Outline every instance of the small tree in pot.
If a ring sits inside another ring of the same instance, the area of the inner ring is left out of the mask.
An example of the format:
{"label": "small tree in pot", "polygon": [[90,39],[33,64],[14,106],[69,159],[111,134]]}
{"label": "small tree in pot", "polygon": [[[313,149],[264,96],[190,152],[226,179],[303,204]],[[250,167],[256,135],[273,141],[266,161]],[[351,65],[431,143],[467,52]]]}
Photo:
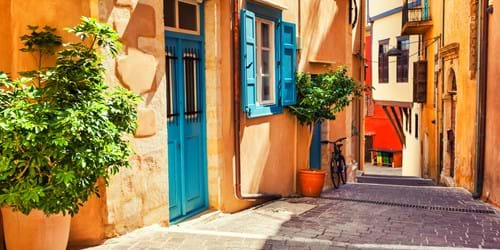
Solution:
{"label": "small tree in pot", "polygon": [[[334,120],[336,113],[340,112],[351,103],[353,97],[360,97],[367,88],[361,84],[357,84],[354,80],[347,75],[347,68],[341,67],[336,70],[314,76],[308,73],[298,73],[297,78],[298,101],[296,105],[290,107],[291,113],[295,115],[301,124],[309,127],[309,137],[307,139],[308,150],[306,155],[309,160],[310,149],[312,141],[315,125],[326,120]],[[303,194],[309,196],[319,196],[323,187],[325,171],[319,170],[300,170],[299,177]]]}
{"label": "small tree in pot", "polygon": [[[38,58],[38,70],[22,73],[20,79],[12,80],[5,74],[0,73],[0,160],[0,202],[4,219],[4,227],[8,249],[27,249],[34,246],[34,241],[41,241],[35,249],[65,249],[68,241],[70,217],[78,212],[80,206],[94,193],[98,193],[97,180],[102,178],[107,182],[111,174],[117,173],[119,168],[129,166],[129,157],[132,152],[124,135],[135,132],[137,118],[136,107],[140,100],[138,96],[122,88],[109,91],[105,81],[105,69],[101,62],[100,49],[107,51],[114,57],[121,49],[116,32],[109,26],[88,18],[82,18],[82,24],[67,30],[80,38],[82,42],[66,44],[57,54],[55,67],[42,68],[42,58],[47,54],[51,54],[61,43],[61,39],[54,34],[55,29],[46,26],[42,31],[38,31],[38,27],[29,27],[32,34],[21,37],[26,47],[21,51],[33,53]],[[59,223],[61,227],[55,227],[55,223]],[[21,233],[26,237],[20,238]]]}

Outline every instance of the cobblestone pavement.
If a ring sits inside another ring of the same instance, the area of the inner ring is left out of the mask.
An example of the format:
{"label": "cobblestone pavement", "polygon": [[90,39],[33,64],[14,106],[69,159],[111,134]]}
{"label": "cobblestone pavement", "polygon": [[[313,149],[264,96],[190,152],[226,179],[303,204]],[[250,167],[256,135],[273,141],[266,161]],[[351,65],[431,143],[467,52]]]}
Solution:
{"label": "cobblestone pavement", "polygon": [[459,247],[500,249],[500,211],[487,204],[471,199],[469,194],[462,189],[456,188],[428,187],[412,187],[368,184],[347,184],[340,189],[325,192],[321,198],[289,198],[255,207],[235,214],[209,213],[196,219],[166,228],[157,225],[144,228],[118,238],[110,239],[103,245],[92,249],[240,249],[421,249],[447,249]]}

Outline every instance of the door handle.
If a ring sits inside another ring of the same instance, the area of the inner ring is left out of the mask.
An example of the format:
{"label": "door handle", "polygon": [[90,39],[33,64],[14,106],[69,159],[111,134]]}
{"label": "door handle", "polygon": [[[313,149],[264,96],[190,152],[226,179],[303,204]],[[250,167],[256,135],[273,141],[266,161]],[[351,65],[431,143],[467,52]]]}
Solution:
{"label": "door handle", "polygon": [[253,62],[249,62],[251,63],[247,65],[246,68],[246,69],[250,68],[253,64]]}

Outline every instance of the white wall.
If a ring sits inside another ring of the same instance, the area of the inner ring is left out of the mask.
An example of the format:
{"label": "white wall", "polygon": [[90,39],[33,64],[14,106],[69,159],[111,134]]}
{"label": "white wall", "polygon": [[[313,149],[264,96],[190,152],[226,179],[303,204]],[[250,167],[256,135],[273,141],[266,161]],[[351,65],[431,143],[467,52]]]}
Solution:
{"label": "white wall", "polygon": [[[402,173],[403,176],[416,176],[421,177],[421,147],[420,140],[424,135],[421,130],[420,124],[422,119],[420,113],[421,109],[419,104],[413,104],[411,112],[411,129],[406,130],[406,119],[407,118],[403,117],[403,127],[406,140],[406,145],[403,146]],[[418,125],[416,122],[415,115],[418,115]],[[416,138],[416,130],[418,126],[418,138]]]}
{"label": "white wall", "polygon": [[388,83],[379,83],[378,64],[378,48],[380,40],[389,39],[389,49],[394,47],[397,48],[397,37],[399,37],[401,33],[401,12],[378,20],[373,23],[372,30],[372,61],[373,71],[372,75],[373,77],[372,82],[375,89],[373,92],[373,100],[386,101],[412,102],[413,84],[413,62],[418,61],[418,36],[410,36],[409,67],[409,73],[408,82],[397,82],[397,57],[389,57],[389,79]]}

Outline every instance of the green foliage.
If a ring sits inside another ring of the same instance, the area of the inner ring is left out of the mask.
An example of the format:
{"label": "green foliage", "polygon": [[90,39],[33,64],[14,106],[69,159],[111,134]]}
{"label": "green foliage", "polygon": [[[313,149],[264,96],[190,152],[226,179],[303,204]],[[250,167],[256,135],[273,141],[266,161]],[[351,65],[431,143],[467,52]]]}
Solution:
{"label": "green foliage", "polygon": [[[110,176],[123,167],[129,166],[129,157],[133,153],[124,135],[136,131],[136,107],[141,98],[122,88],[110,92],[105,82],[105,69],[101,62],[99,51],[104,50],[109,51],[113,56],[119,53],[121,46],[118,41],[118,36],[108,25],[99,23],[89,18],[82,18],[82,23],[69,31],[81,38],[81,42],[67,44],[58,52],[55,66],[40,70],[30,77],[22,77],[13,81],[4,73],[0,73],[0,154],[0,205],[13,207],[26,214],[33,209],[39,209],[47,214],[66,213],[73,215],[78,212],[79,206],[97,191],[96,183],[101,177],[107,182]],[[23,36],[22,40],[27,42],[24,52],[49,52],[57,45],[53,28],[47,27],[43,36],[51,39],[35,39],[31,36]]]}
{"label": "green foliage", "polygon": [[61,37],[55,34],[56,29],[48,26],[44,26],[41,31],[37,30],[40,28],[37,26],[32,26],[28,25],[28,29],[32,33],[21,36],[21,41],[23,42],[24,48],[21,49],[21,51],[26,52],[38,52],[42,54],[47,54],[51,55],[55,53],[54,48],[62,45],[62,41]]}
{"label": "green foliage", "polygon": [[361,96],[367,89],[364,85],[358,84],[351,78],[347,74],[347,69],[341,66],[338,70],[329,72],[315,76],[307,73],[298,73],[297,78],[298,100],[296,105],[290,107],[291,113],[296,115],[301,124],[312,125],[318,122],[335,119],[335,114],[341,111],[350,104],[352,98]]}

